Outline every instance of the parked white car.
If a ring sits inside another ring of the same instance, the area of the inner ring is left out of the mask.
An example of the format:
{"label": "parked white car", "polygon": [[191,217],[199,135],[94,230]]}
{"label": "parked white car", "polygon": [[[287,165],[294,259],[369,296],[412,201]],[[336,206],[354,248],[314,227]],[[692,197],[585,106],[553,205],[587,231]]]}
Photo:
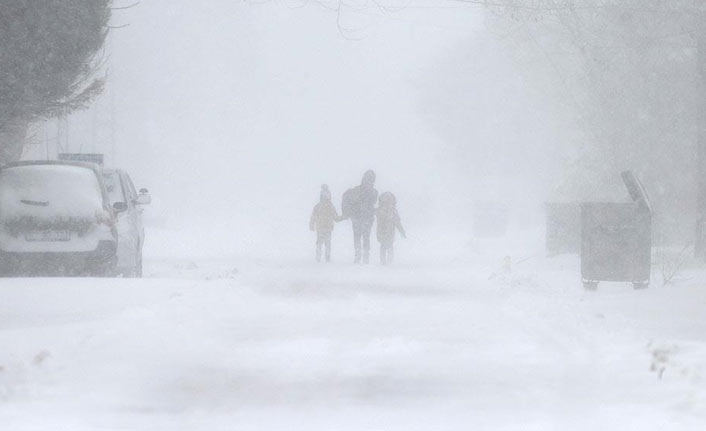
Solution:
{"label": "parked white car", "polygon": [[115,269],[118,238],[115,215],[110,203],[100,168],[92,164],[74,162],[32,161],[13,163],[0,168],[0,274],[5,276],[22,275],[88,275],[105,276],[112,275]]}
{"label": "parked white car", "polygon": [[125,171],[118,169],[103,169],[103,177],[107,188],[109,200],[116,217],[116,226],[118,234],[117,259],[116,273],[125,277],[142,277],[142,252],[144,241],[144,228],[142,218],[143,206],[152,202],[147,189],[141,189],[137,193],[130,177]]}

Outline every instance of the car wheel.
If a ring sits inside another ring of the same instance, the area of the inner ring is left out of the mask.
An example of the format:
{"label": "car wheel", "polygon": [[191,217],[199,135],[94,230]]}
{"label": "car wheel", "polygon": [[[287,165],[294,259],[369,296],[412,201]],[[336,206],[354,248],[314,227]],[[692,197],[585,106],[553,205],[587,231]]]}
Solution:
{"label": "car wheel", "polygon": [[592,281],[584,281],[583,284],[584,289],[587,291],[596,291],[598,288],[598,282]]}
{"label": "car wheel", "polygon": [[116,269],[116,259],[111,259],[105,262],[95,263],[89,266],[88,270],[85,274],[92,277],[115,277],[117,272]]}
{"label": "car wheel", "polygon": [[633,286],[635,290],[639,290],[646,289],[649,287],[649,281],[642,281],[638,282],[633,282]]}

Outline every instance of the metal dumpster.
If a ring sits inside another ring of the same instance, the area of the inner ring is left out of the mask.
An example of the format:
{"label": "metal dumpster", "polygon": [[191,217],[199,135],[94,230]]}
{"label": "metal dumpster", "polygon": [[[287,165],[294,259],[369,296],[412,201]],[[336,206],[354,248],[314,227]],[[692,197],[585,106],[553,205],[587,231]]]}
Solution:
{"label": "metal dumpster", "polygon": [[631,171],[625,171],[621,176],[633,201],[632,203],[582,203],[581,208],[581,272],[584,288],[591,290],[596,289],[600,281],[632,282],[635,288],[646,288],[650,281],[651,257],[651,231],[652,211],[647,194],[639,181]]}

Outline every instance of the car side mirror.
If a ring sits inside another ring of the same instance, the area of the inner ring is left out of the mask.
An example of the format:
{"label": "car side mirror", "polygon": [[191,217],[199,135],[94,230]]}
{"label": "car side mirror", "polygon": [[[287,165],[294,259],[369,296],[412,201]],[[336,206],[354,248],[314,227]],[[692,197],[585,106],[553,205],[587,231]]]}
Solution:
{"label": "car side mirror", "polygon": [[148,193],[147,189],[140,189],[140,193],[135,200],[136,205],[147,205],[151,203],[151,198],[149,194]]}
{"label": "car side mirror", "polygon": [[128,210],[128,207],[127,202],[115,202],[113,205],[113,210],[117,213],[119,213],[124,212]]}

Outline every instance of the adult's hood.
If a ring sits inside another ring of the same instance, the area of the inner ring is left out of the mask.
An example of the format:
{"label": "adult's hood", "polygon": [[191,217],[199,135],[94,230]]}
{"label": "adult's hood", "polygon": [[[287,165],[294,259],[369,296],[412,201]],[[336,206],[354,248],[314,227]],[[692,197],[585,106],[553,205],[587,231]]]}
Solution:
{"label": "adult's hood", "polygon": [[374,171],[373,170],[369,170],[367,171],[366,171],[362,178],[361,185],[366,186],[372,187],[374,184],[376,179],[376,175]]}

